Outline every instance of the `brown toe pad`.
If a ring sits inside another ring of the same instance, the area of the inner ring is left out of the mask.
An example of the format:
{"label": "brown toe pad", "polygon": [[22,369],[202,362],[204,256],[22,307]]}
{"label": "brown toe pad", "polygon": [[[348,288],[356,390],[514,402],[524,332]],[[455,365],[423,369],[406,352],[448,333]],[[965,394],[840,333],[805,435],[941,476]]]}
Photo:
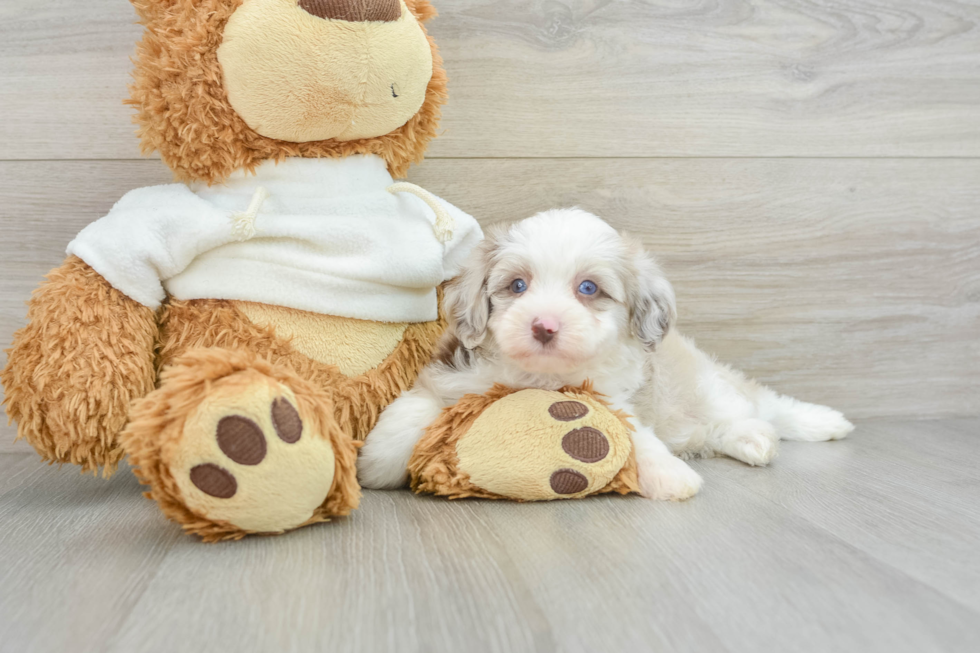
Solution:
{"label": "brown toe pad", "polygon": [[550,486],[557,494],[564,495],[568,495],[580,493],[588,487],[589,481],[585,475],[577,471],[569,469],[561,469],[554,472],[550,478]]}
{"label": "brown toe pad", "polygon": [[198,464],[190,470],[190,480],[201,491],[213,497],[225,499],[233,497],[237,491],[237,481],[230,472],[213,463]]}

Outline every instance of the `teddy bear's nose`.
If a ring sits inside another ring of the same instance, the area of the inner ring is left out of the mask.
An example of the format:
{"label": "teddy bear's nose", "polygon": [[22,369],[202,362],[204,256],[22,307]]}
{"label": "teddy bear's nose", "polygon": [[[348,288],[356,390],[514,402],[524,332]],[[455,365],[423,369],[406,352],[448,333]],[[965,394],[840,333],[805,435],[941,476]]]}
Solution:
{"label": "teddy bear's nose", "polygon": [[299,0],[299,6],[308,13],[323,19],[333,19],[354,22],[365,22],[369,21],[390,22],[398,20],[401,14],[400,0]]}

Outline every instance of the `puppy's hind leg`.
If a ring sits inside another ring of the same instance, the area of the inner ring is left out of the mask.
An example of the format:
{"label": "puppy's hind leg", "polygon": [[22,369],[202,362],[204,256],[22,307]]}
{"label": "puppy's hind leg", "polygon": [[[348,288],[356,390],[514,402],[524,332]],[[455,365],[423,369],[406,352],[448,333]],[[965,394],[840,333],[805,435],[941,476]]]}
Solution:
{"label": "puppy's hind leg", "polygon": [[697,379],[698,393],[700,400],[695,410],[691,411],[697,418],[688,418],[693,427],[684,439],[692,453],[721,454],[754,466],[767,465],[777,452],[779,438],[773,425],[760,418],[755,395],[768,389],[747,379],[740,373],[701,354],[702,364]]}
{"label": "puppy's hind leg", "polygon": [[758,404],[759,417],[769,422],[774,426],[779,438],[786,440],[815,442],[841,439],[847,436],[855,427],[841,413],[827,406],[803,402],[791,397],[779,394],[765,387],[762,394],[757,400]]}

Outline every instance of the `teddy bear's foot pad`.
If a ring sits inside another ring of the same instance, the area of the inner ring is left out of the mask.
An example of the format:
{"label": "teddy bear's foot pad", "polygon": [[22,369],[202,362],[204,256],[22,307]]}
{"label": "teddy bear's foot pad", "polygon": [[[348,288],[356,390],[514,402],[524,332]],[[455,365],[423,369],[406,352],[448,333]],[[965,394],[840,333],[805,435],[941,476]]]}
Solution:
{"label": "teddy bear's foot pad", "polygon": [[187,420],[183,434],[171,451],[170,470],[188,508],[209,520],[228,522],[243,530],[261,532],[279,532],[303,524],[324,501],[331,488],[334,472],[334,453],[329,441],[308,432],[289,388],[253,372],[241,372],[215,383],[211,394]]}
{"label": "teddy bear's foot pad", "polygon": [[610,411],[604,403],[587,390],[550,391],[527,389],[515,392],[495,388],[485,396],[470,396],[449,411],[428,430],[409,465],[415,489],[453,497],[474,496],[523,500],[543,500],[580,497],[606,491],[627,492],[635,490],[635,470],[631,460],[630,431],[623,416]]}
{"label": "teddy bear's foot pad", "polygon": [[162,371],[158,388],[132,406],[129,423],[119,437],[135,473],[165,515],[207,542],[241,538],[251,533],[277,533],[347,514],[357,507],[360,495],[355,469],[357,444],[338,426],[330,393],[306,380],[289,367],[276,365],[250,352],[203,347],[185,353]]}
{"label": "teddy bear's foot pad", "polygon": [[572,399],[557,392],[526,390],[501,399],[488,408],[473,424],[456,446],[461,468],[467,472],[473,484],[490,492],[511,498],[538,500],[582,496],[598,491],[609,483],[625,463],[631,447],[628,430],[617,419],[589,396]]}
{"label": "teddy bear's foot pad", "polygon": [[[218,424],[216,441],[223,454],[234,462],[243,465],[258,465],[265,459],[268,449],[262,429],[257,423],[246,417],[232,415],[221,419]],[[204,493],[217,498],[232,498],[237,491],[237,481],[230,472],[213,463],[203,463],[192,468],[189,475],[192,483]],[[297,410],[286,399],[280,398],[272,402],[272,420],[277,436],[283,441],[290,444],[298,442],[302,435],[302,421]]]}

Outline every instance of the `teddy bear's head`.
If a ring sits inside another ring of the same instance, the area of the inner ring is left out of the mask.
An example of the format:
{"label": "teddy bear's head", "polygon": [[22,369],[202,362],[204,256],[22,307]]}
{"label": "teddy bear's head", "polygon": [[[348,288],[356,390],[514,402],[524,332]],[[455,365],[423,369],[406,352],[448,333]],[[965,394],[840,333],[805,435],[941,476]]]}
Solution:
{"label": "teddy bear's head", "polygon": [[420,161],[428,141],[435,136],[447,79],[437,49],[421,24],[436,14],[428,0],[131,0],[147,30],[138,46],[130,103],[135,106],[143,152],[158,151],[180,180],[219,182],[238,169],[252,170],[262,160],[290,157],[334,157],[372,153],[382,157],[395,177],[403,176],[411,163]]}

